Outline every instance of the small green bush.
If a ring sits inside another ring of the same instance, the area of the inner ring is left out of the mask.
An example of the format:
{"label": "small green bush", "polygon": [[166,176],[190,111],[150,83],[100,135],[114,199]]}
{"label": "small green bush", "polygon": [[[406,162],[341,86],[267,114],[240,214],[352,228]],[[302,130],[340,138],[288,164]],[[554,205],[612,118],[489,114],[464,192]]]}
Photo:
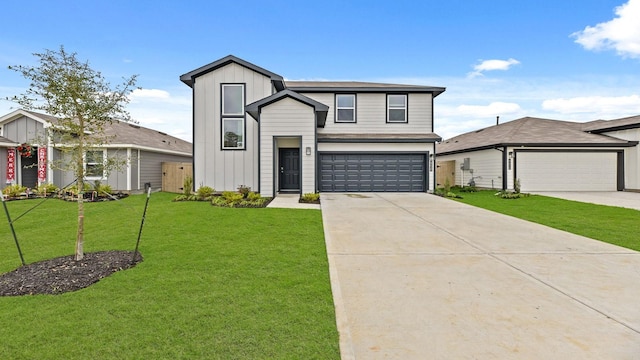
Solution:
{"label": "small green bush", "polygon": [[455,198],[462,199],[463,197],[453,192],[449,192],[444,196],[451,198]]}
{"label": "small green bush", "polygon": [[527,197],[531,194],[525,193],[515,192],[505,191],[501,191],[495,194],[495,195],[501,197],[499,198],[508,199],[517,199],[525,197]]}
{"label": "small green bush", "polygon": [[186,176],[183,181],[183,192],[182,194],[187,196],[191,195],[193,186],[193,178],[190,176]]}
{"label": "small green bush", "polygon": [[[77,183],[67,188],[66,189],[67,193],[69,193],[74,196],[77,196],[78,194],[78,188]],[[83,185],[84,192],[87,192],[92,191],[92,188],[90,184],[86,182],[84,182]]]}
{"label": "small green bush", "polygon": [[459,189],[460,192],[476,192],[478,191],[476,187],[474,186],[464,186]]}
{"label": "small green bush", "polygon": [[450,192],[451,190],[451,186],[450,182],[448,178],[446,178],[445,181],[443,188],[445,194]]}
{"label": "small green bush", "polygon": [[319,201],[320,197],[320,194],[316,193],[306,193],[301,196],[301,201],[304,202],[308,202],[310,203]]}
{"label": "small green bush", "polygon": [[47,184],[42,184],[38,186],[37,190],[37,194],[40,196],[45,196],[56,193],[57,192],[59,188],[55,185],[50,183],[45,183]]}
{"label": "small green bush", "polygon": [[17,197],[21,195],[22,193],[26,192],[27,188],[23,186],[16,184],[15,184],[7,186],[5,189],[2,190],[4,195],[10,197]]}
{"label": "small green bush", "polygon": [[253,192],[249,192],[246,197],[247,200],[251,202],[252,201],[258,201],[262,199],[260,194],[258,193]]}
{"label": "small green bush", "polygon": [[212,205],[216,206],[227,207],[250,207],[254,208],[259,207],[264,207],[267,202],[270,198],[263,198],[259,193],[251,192],[252,191],[247,192],[246,197],[242,193],[230,191],[224,191],[221,196],[213,196],[211,200]]}
{"label": "small green bush", "polygon": [[208,201],[209,199],[210,201],[213,196],[215,191],[213,187],[207,186],[201,186],[196,192],[196,196],[198,200]]}

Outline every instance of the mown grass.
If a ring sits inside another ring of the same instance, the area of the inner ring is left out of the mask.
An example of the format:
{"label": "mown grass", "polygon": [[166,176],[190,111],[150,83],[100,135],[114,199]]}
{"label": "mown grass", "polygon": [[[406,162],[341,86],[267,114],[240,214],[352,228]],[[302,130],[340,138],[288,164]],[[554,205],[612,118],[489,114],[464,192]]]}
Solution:
{"label": "mown grass", "polygon": [[[313,210],[216,208],[207,203],[170,201],[176,194],[152,194],[140,248],[145,260],[134,268],[114,274],[85,289],[61,295],[43,295],[0,298],[0,357],[4,359],[307,359],[339,359],[338,341],[320,212]],[[26,261],[31,262],[73,253],[77,204],[49,200],[15,223]],[[114,249],[134,250],[145,196],[132,196],[117,202],[86,204],[86,252]],[[0,273],[10,271],[21,264],[3,212],[0,213]],[[34,205],[37,200],[8,202],[10,213],[15,217]]]}
{"label": "mown grass", "polygon": [[495,195],[496,191],[480,191],[473,193],[461,193],[464,199],[454,199],[461,202],[548,226],[609,243],[640,251],[640,211],[637,210],[572,201],[537,195],[533,195],[517,199],[503,199]]}

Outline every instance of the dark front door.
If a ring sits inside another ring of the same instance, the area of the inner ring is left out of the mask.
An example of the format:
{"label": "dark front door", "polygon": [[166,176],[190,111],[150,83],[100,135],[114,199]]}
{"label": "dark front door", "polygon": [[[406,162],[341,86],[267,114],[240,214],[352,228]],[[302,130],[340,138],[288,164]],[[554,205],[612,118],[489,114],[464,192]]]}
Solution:
{"label": "dark front door", "polygon": [[279,185],[280,183],[279,189],[282,191],[300,191],[300,150],[297,148],[279,148],[279,164],[280,168]]}
{"label": "dark front door", "polygon": [[36,148],[34,147],[31,157],[22,157],[21,160],[21,185],[30,188],[36,188],[38,185],[38,157]]}

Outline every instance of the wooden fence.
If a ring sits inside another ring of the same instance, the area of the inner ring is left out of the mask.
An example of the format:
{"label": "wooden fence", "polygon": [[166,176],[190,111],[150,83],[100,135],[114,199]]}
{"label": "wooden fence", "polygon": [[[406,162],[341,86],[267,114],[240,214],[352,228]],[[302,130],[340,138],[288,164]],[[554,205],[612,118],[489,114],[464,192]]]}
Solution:
{"label": "wooden fence", "polygon": [[192,163],[186,163],[182,162],[178,163],[174,162],[162,162],[162,191],[168,192],[179,193],[183,193],[183,186],[185,178],[193,176],[193,167]]}

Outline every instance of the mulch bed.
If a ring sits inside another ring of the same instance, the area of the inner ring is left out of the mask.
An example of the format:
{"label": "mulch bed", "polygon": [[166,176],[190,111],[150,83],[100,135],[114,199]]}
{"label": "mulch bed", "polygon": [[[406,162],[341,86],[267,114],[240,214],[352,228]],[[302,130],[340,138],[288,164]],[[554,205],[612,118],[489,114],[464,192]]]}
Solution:
{"label": "mulch bed", "polygon": [[112,250],[92,253],[85,253],[83,260],[75,261],[73,255],[66,256],[29,264],[7,273],[0,275],[0,296],[13,296],[43,294],[60,294],[85,288],[110,275],[117,271],[123,270],[133,267],[142,261],[142,256],[138,253],[136,261],[132,263],[133,251]]}

